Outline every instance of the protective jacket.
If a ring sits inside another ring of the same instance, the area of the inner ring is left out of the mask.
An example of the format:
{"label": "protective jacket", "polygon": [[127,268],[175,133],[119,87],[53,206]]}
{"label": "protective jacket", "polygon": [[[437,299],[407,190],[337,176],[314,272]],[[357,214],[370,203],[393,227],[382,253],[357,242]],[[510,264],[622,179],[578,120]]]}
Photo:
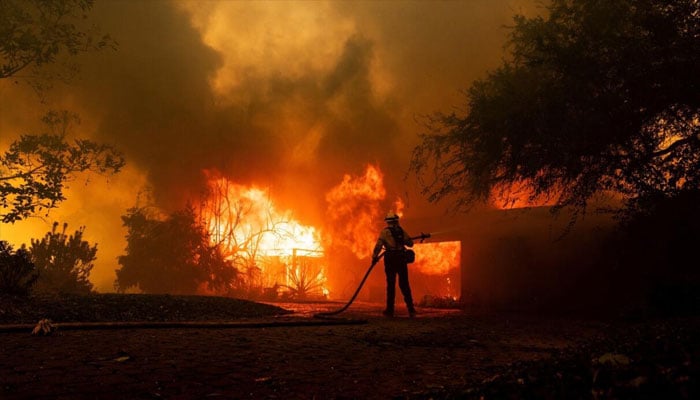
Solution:
{"label": "protective jacket", "polygon": [[395,224],[396,225],[390,225],[386,227],[381,231],[373,250],[373,258],[376,259],[383,247],[389,252],[394,251],[400,251],[404,250],[404,246],[413,247],[414,244],[408,233],[399,225]]}

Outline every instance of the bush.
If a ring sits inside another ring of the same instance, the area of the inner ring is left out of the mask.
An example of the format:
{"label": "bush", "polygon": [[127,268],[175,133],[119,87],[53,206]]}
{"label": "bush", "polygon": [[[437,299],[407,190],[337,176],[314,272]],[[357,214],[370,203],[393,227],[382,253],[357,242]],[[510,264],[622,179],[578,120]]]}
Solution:
{"label": "bush", "polygon": [[54,222],[52,229],[40,240],[32,239],[30,250],[31,258],[40,272],[40,276],[35,287],[35,292],[52,293],[67,293],[88,294],[92,292],[93,286],[89,279],[90,273],[96,259],[97,245],[91,245],[83,239],[84,226],[77,230],[70,236],[66,234],[67,224],[64,223],[62,231],[57,231],[58,223]]}
{"label": "bush", "polygon": [[14,252],[12,247],[7,241],[0,241],[0,294],[17,295],[25,296],[29,294],[39,275],[28,251],[23,247]]}

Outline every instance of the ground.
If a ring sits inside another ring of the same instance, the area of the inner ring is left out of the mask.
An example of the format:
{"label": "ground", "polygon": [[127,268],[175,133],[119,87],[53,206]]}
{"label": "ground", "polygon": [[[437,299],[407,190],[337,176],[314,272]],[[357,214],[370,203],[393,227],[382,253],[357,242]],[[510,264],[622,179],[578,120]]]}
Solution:
{"label": "ground", "polygon": [[[418,318],[409,318],[398,308],[396,318],[381,318],[381,305],[357,302],[334,319],[313,318],[319,312],[336,310],[344,304],[327,302],[263,304],[231,299],[174,296],[104,295],[34,300],[28,302],[0,299],[0,399],[200,399],[204,398],[261,399],[550,399],[698,398],[698,354],[700,343],[700,320],[695,317],[626,320],[560,317],[487,310],[419,308]],[[33,327],[41,318],[49,318],[58,329],[46,336],[30,334]]]}

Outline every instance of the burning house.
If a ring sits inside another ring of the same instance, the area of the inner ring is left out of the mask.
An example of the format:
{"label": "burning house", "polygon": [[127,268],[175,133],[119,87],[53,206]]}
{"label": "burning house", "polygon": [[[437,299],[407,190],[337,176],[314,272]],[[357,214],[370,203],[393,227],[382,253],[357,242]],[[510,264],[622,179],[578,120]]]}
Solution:
{"label": "burning house", "polygon": [[[368,165],[363,176],[346,175],[343,180],[326,194],[329,218],[326,224],[316,227],[299,222],[291,210],[280,211],[270,193],[269,189],[237,184],[221,177],[210,177],[207,194],[200,204],[200,217],[210,232],[212,243],[221,247],[226,256],[240,272],[240,291],[251,298],[283,299],[346,299],[358,285],[369,264],[369,258],[382,222],[383,209],[382,204],[386,194],[383,184],[383,174],[377,166]],[[411,266],[413,292],[417,300],[446,298],[456,302],[460,295],[460,268],[461,244],[458,240],[441,242],[415,243],[416,259]],[[375,272],[369,282],[369,289],[360,297],[365,300],[382,302],[384,298],[384,274]],[[402,212],[403,202],[398,198],[392,206]]]}

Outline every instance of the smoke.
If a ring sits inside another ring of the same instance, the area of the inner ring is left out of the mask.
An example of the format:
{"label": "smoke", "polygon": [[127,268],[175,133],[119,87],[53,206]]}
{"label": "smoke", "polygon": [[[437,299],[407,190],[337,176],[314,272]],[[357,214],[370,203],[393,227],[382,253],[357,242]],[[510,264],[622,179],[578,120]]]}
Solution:
{"label": "smoke", "polygon": [[459,102],[458,91],[500,61],[506,23],[517,6],[514,2],[395,3],[387,2],[150,2],[100,2],[94,9],[97,22],[120,42],[118,52],[97,54],[86,63],[79,86],[68,87],[66,94],[79,98],[85,113],[99,120],[98,136],[123,148],[131,161],[147,173],[160,205],[175,207],[202,186],[201,169],[217,169],[234,180],[272,184],[283,194],[303,180],[314,195],[336,182],[346,172],[359,170],[368,162],[377,162],[398,187],[418,130],[414,116],[430,113]]}
{"label": "smoke", "polygon": [[[197,197],[207,186],[202,170],[215,170],[233,182],[270,187],[270,195],[311,225],[326,218],[325,193],[340,182],[345,174],[360,175],[367,164],[377,165],[383,171],[388,202],[400,197],[406,199],[405,214],[427,216],[435,213],[417,192],[414,184],[403,180],[412,149],[422,128],[415,120],[420,116],[462,104],[460,91],[501,62],[507,26],[515,12],[536,11],[534,0],[478,0],[466,2],[293,2],[155,1],[97,1],[90,19],[119,43],[118,50],[81,56],[81,72],[71,85],[57,85],[42,105],[17,86],[2,89],[2,139],[26,132],[42,109],[67,108],[80,114],[84,122],[79,132],[122,149],[130,165],[124,174],[106,182],[91,177],[89,190],[74,184],[62,209],[50,217],[58,219],[68,217],[87,227],[85,236],[100,243],[98,257],[108,254],[106,265],[93,270],[103,290],[110,290],[115,260],[124,247],[120,216],[137,201],[138,192],[146,185],[152,187],[155,203],[170,211]],[[40,237],[46,230],[41,230],[31,237]]]}

